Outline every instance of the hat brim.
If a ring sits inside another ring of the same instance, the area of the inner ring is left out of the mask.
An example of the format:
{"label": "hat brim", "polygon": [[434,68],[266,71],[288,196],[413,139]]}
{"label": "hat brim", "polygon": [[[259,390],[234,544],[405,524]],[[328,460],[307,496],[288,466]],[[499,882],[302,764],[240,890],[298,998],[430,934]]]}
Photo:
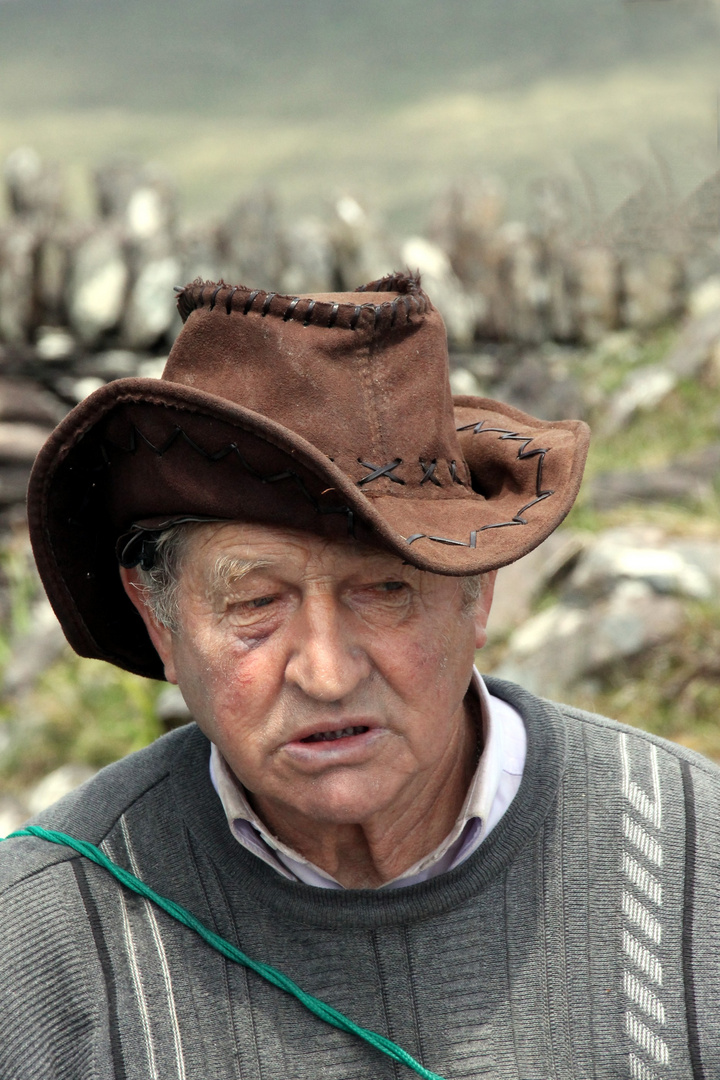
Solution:
{"label": "hat brim", "polygon": [[[156,379],[125,379],[101,387],[66,416],[38,455],[28,489],[28,516],[35,558],[51,603],[73,648],[81,655],[100,658],[139,674],[162,679],[162,667],[141,620],[122,589],[114,548],[118,534],[139,519],[158,515],[261,520],[336,534],[352,532],[359,540],[380,544],[423,571],[458,576],[478,574],[515,561],[541,543],[562,522],[577,495],[589,441],[588,427],[580,421],[545,422],[491,399],[467,396],[454,398],[456,429],[472,479],[472,490],[417,492],[398,487],[398,495],[364,490],[307,440],[260,414],[194,388]],[[111,511],[106,497],[108,453],[99,434],[137,408],[160,426],[123,447],[121,456],[110,470],[120,487],[130,468],[146,475],[148,469],[160,469],[142,504],[130,498]],[[164,483],[174,452],[196,461],[193,495]],[[254,484],[267,500],[268,480],[272,480],[273,496],[254,510],[252,497],[234,498]],[[162,441],[162,423],[184,437]],[[255,462],[272,459],[270,477]],[[220,514],[215,491],[219,482],[224,492]],[[223,455],[229,437],[238,453]]]}

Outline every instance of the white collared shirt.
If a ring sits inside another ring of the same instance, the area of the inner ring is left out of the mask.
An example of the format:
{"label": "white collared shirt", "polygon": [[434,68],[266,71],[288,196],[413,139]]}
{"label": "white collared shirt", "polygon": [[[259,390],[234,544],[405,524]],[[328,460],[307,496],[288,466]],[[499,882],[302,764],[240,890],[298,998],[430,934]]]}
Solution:
{"label": "white collared shirt", "polygon": [[[500,820],[517,792],[522,778],[526,754],[526,733],[520,714],[504,701],[489,694],[478,671],[473,669],[473,684],[480,701],[484,740],[482,753],[461,810],[451,831],[435,849],[380,888],[398,888],[422,882],[458,866],[470,856]],[[221,800],[232,834],[240,844],[288,879],[326,889],[343,889],[342,884],[271,834],[252,808],[244,790],[215,744],[211,744],[210,773],[213,784]]]}

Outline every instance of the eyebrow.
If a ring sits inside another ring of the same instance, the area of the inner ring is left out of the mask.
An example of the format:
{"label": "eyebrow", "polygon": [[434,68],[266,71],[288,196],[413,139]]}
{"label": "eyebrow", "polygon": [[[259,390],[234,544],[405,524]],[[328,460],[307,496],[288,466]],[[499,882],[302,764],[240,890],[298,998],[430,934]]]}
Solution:
{"label": "eyebrow", "polygon": [[211,595],[216,596],[231,588],[240,581],[255,570],[266,568],[272,564],[268,559],[243,559],[233,556],[220,556],[216,561],[212,572],[208,590]]}

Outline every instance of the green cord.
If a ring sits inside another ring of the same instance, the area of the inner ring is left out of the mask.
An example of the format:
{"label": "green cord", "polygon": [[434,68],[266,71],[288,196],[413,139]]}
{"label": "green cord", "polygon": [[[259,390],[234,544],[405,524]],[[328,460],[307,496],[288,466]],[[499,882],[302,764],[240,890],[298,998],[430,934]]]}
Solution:
{"label": "green cord", "polygon": [[314,1014],[332,1026],[356,1035],[395,1061],[405,1065],[425,1080],[444,1080],[439,1075],[425,1068],[406,1051],[388,1038],[356,1024],[342,1013],[301,989],[297,984],[272,966],[253,960],[230,943],[206,927],[186,909],[174,902],[159,895],[141,880],[113,862],[96,846],[63,833],[36,826],[27,826],[0,840],[26,836],[34,836],[58,844],[68,846],[110,872],[125,887],[151,901],[182,924],[193,930],[208,944],[227,958],[250,969],[274,985],[295,997]]}

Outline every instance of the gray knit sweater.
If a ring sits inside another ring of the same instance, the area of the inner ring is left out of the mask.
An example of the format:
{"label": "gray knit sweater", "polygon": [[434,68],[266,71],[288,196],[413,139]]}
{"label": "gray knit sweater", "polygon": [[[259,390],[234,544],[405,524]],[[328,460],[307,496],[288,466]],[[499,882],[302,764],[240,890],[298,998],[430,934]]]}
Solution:
{"label": "gray knit sweater", "polygon": [[[192,724],[112,766],[38,818],[38,823],[87,839],[253,957],[268,962],[360,1024],[383,1033],[447,1080],[482,1077],[491,1080],[718,1080],[720,1073],[720,770],[690,752],[610,721],[538,700],[513,685],[490,680],[491,691],[520,709],[528,729],[527,767],[519,793],[501,822],[466,863],[437,879],[396,891],[326,891],[287,881],[236,844],[208,778],[208,742]],[[121,887],[107,872],[69,850],[33,837],[0,844],[0,1080],[410,1080],[412,1074],[355,1037],[329,1027],[284,993],[221,956],[164,913]]]}

